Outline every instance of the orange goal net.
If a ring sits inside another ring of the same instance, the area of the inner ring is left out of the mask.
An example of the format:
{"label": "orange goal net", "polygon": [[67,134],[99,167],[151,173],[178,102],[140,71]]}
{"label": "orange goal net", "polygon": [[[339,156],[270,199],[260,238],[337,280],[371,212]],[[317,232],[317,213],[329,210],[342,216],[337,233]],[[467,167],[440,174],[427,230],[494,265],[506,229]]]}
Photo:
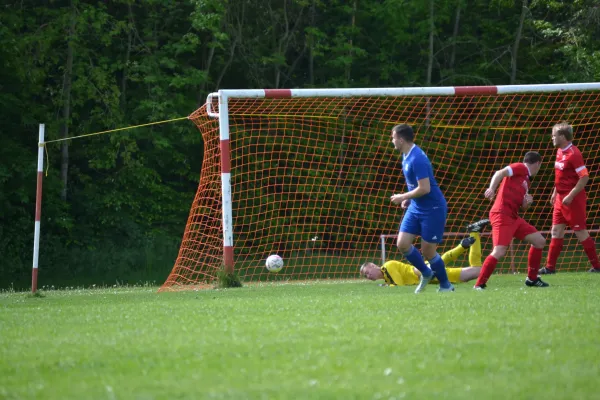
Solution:
{"label": "orange goal net", "polygon": [[[551,126],[561,121],[568,121],[574,126],[574,142],[582,152],[592,178],[586,188],[588,195],[588,228],[594,237],[600,228],[599,187],[593,178],[598,174],[600,158],[600,84],[579,84],[478,87],[355,89],[222,90],[209,96],[206,104],[190,116],[204,138],[203,164],[198,190],[191,209],[177,260],[162,289],[201,287],[211,283],[221,269],[234,270],[246,281],[326,279],[353,279],[359,277],[359,267],[363,262],[402,258],[393,242],[404,210],[390,202],[390,195],[406,191],[401,165],[401,156],[391,144],[391,128],[400,122],[415,126],[416,141],[427,153],[434,167],[434,173],[448,201],[449,211],[445,239],[439,252],[455,247],[469,223],[487,217],[491,203],[482,196],[494,172],[513,162],[520,162],[527,151],[539,151],[543,158],[542,168],[532,182],[533,206],[522,216],[550,238],[551,208],[549,200],[554,184],[555,151],[551,139]],[[585,253],[572,232],[568,230],[558,266],[561,271],[582,271],[590,268]],[[500,273],[526,271],[527,246],[515,240],[511,254],[497,266]],[[279,254],[285,261],[284,269],[276,274],[267,271],[264,262],[269,254]],[[491,237],[482,238],[484,257],[491,251]]]}

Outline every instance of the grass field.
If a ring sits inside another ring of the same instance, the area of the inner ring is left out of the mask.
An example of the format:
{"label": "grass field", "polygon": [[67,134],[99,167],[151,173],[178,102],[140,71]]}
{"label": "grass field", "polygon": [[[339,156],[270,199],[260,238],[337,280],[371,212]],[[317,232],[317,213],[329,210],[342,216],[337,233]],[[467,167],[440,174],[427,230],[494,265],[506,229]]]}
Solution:
{"label": "grass field", "polygon": [[176,399],[180,398],[253,399],[337,398],[342,399],[566,399],[597,399],[600,372],[600,276],[584,273],[549,276],[550,288],[525,288],[523,275],[492,276],[489,290],[477,293],[467,284],[457,285],[456,293],[438,294],[433,286],[421,295],[412,294],[414,287],[384,288],[370,282],[334,282],[254,285],[236,289],[156,294],[156,288],[120,288],[45,292],[45,297],[35,298],[22,293],[0,293],[0,399]]}

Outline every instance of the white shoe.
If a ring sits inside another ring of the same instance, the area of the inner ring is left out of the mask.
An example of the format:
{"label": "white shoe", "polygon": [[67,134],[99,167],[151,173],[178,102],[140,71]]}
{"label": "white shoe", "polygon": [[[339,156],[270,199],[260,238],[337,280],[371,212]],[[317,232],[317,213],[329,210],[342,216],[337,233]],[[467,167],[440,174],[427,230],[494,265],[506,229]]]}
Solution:
{"label": "white shoe", "polygon": [[434,278],[434,274],[432,272],[431,276],[427,277],[424,277],[421,273],[420,277],[420,281],[416,289],[415,290],[415,294],[417,294],[423,292],[426,288],[430,281]]}
{"label": "white shoe", "polygon": [[440,287],[438,290],[438,292],[442,293],[443,292],[454,292],[455,290],[453,285],[451,283],[450,286],[451,287],[445,288]]}

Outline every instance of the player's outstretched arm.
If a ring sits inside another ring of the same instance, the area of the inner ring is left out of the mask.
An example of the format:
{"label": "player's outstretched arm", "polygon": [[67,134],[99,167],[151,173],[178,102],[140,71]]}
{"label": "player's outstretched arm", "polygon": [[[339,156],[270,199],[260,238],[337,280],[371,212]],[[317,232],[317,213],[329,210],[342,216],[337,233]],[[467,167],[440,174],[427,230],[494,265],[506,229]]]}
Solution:
{"label": "player's outstretched arm", "polygon": [[485,192],[485,197],[489,199],[493,199],[496,193],[497,188],[505,177],[509,177],[511,175],[511,171],[510,167],[506,167],[502,169],[495,172],[491,180],[490,184],[488,188]]}

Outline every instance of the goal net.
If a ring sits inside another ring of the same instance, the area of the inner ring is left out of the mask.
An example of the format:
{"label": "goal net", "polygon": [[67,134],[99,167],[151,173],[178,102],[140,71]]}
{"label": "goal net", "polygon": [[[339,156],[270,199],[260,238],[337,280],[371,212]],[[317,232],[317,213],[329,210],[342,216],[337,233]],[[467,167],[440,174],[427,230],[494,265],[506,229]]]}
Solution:
{"label": "goal net", "polygon": [[[190,116],[204,138],[203,164],[198,190],[192,206],[177,260],[162,290],[209,285],[220,269],[235,270],[245,281],[325,279],[350,279],[359,277],[359,267],[363,262],[402,258],[394,244],[403,210],[390,202],[390,195],[406,191],[401,168],[401,156],[391,144],[391,128],[400,122],[415,126],[417,142],[427,153],[434,167],[436,177],[448,201],[449,209],[445,240],[439,252],[455,246],[466,233],[466,224],[487,217],[491,204],[483,195],[494,171],[514,162],[520,162],[527,151],[539,151],[543,158],[542,168],[532,182],[533,206],[522,216],[550,238],[551,206],[549,199],[553,188],[555,153],[551,140],[551,126],[563,120],[574,125],[574,142],[583,153],[592,177],[600,172],[600,84],[582,84],[438,88],[249,90],[222,90],[209,96],[206,104]],[[585,253],[572,232],[567,231],[564,249],[559,260],[559,269],[573,271],[589,269]],[[526,271],[527,246],[515,240],[509,255],[497,266],[500,273]],[[598,184],[592,179],[587,185],[589,230],[594,237],[600,227]],[[269,273],[263,264],[269,254],[280,254],[286,263],[284,269],[277,274]],[[482,238],[484,257],[491,251],[491,237]],[[466,258],[459,266],[468,266]]]}

